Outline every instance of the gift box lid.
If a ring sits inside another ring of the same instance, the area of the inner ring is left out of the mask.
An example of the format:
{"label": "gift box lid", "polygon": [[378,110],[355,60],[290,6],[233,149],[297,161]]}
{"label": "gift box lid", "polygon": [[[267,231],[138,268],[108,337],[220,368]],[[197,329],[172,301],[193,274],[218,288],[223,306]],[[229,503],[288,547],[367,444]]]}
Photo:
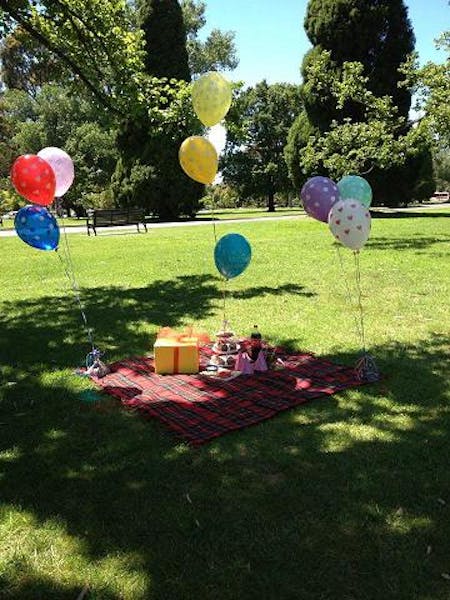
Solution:
{"label": "gift box lid", "polygon": [[170,338],[158,338],[155,340],[154,347],[168,347],[183,346],[196,347],[198,346],[198,342],[197,338],[192,338],[184,337],[180,339]]}

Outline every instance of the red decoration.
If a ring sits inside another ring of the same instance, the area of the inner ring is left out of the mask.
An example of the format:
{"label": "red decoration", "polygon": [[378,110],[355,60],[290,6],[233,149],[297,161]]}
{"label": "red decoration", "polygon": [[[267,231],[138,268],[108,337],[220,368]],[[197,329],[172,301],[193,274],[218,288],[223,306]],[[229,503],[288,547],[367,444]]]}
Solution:
{"label": "red decoration", "polygon": [[55,198],[56,180],[54,172],[48,163],[37,155],[28,155],[21,155],[14,163],[11,170],[11,180],[14,187],[19,194],[34,204],[45,206],[51,204]]}

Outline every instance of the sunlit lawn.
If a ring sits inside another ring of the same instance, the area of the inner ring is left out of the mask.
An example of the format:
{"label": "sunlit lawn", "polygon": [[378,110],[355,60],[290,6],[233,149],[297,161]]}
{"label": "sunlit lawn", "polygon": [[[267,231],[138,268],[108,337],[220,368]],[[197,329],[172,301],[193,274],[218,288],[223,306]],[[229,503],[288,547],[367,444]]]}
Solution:
{"label": "sunlit lawn", "polygon": [[[368,346],[383,373],[383,382],[309,403],[257,426],[227,435],[196,451],[174,440],[160,425],[125,412],[115,400],[82,401],[91,384],[74,374],[88,349],[79,313],[70,294],[56,253],[36,252],[15,238],[0,238],[0,598],[24,600],[75,600],[85,585],[89,585],[88,599],[167,600],[298,600],[442,600],[450,598],[450,422],[449,345],[450,213],[374,219],[371,239],[360,256]],[[158,328],[194,324],[215,333],[222,319],[222,285],[211,260],[214,243],[212,226],[152,230],[145,234],[70,235],[69,240],[86,310],[98,346],[107,351],[107,360],[150,352]],[[352,365],[360,347],[354,325],[355,304],[349,304],[343,275],[328,227],[301,217],[293,220],[215,226],[219,235],[233,231],[243,233],[253,245],[253,261],[245,273],[230,282],[226,311],[236,331],[246,335],[255,322],[269,341],[315,352]],[[353,255],[343,248],[345,272],[353,285]]]}

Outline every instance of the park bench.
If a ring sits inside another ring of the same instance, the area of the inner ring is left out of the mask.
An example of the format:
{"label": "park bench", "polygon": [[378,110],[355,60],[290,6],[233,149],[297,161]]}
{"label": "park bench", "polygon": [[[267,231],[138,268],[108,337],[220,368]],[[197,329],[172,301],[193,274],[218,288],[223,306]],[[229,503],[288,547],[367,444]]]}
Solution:
{"label": "park bench", "polygon": [[97,236],[96,228],[101,227],[105,227],[125,225],[136,225],[139,233],[139,227],[141,223],[147,233],[146,217],[143,209],[135,208],[127,208],[123,209],[105,209],[93,210],[89,212],[86,222],[88,235],[90,235],[91,228]]}
{"label": "park bench", "polygon": [[449,202],[450,198],[450,196],[449,192],[443,191],[445,192],[440,192],[436,191],[433,195],[431,199],[435,201],[441,202],[446,203],[444,202]]}

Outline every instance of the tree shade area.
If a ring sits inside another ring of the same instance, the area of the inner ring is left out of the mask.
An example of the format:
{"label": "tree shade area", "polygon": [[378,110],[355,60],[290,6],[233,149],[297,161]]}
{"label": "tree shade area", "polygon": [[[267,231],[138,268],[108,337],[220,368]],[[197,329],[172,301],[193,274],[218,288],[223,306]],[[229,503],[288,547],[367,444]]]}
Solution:
{"label": "tree shade area", "polygon": [[426,136],[411,131],[408,116],[411,103],[411,93],[405,83],[405,76],[399,69],[407,61],[414,48],[414,36],[403,0],[381,0],[373,3],[360,0],[310,0],[305,21],[305,29],[313,47],[304,58],[302,66],[303,83],[302,92],[304,108],[291,129],[286,154],[292,176],[298,188],[309,176],[321,172],[337,178],[352,172],[366,175],[374,190],[374,201],[386,205],[406,204],[414,199],[426,199],[432,194],[434,187],[430,143]]}

